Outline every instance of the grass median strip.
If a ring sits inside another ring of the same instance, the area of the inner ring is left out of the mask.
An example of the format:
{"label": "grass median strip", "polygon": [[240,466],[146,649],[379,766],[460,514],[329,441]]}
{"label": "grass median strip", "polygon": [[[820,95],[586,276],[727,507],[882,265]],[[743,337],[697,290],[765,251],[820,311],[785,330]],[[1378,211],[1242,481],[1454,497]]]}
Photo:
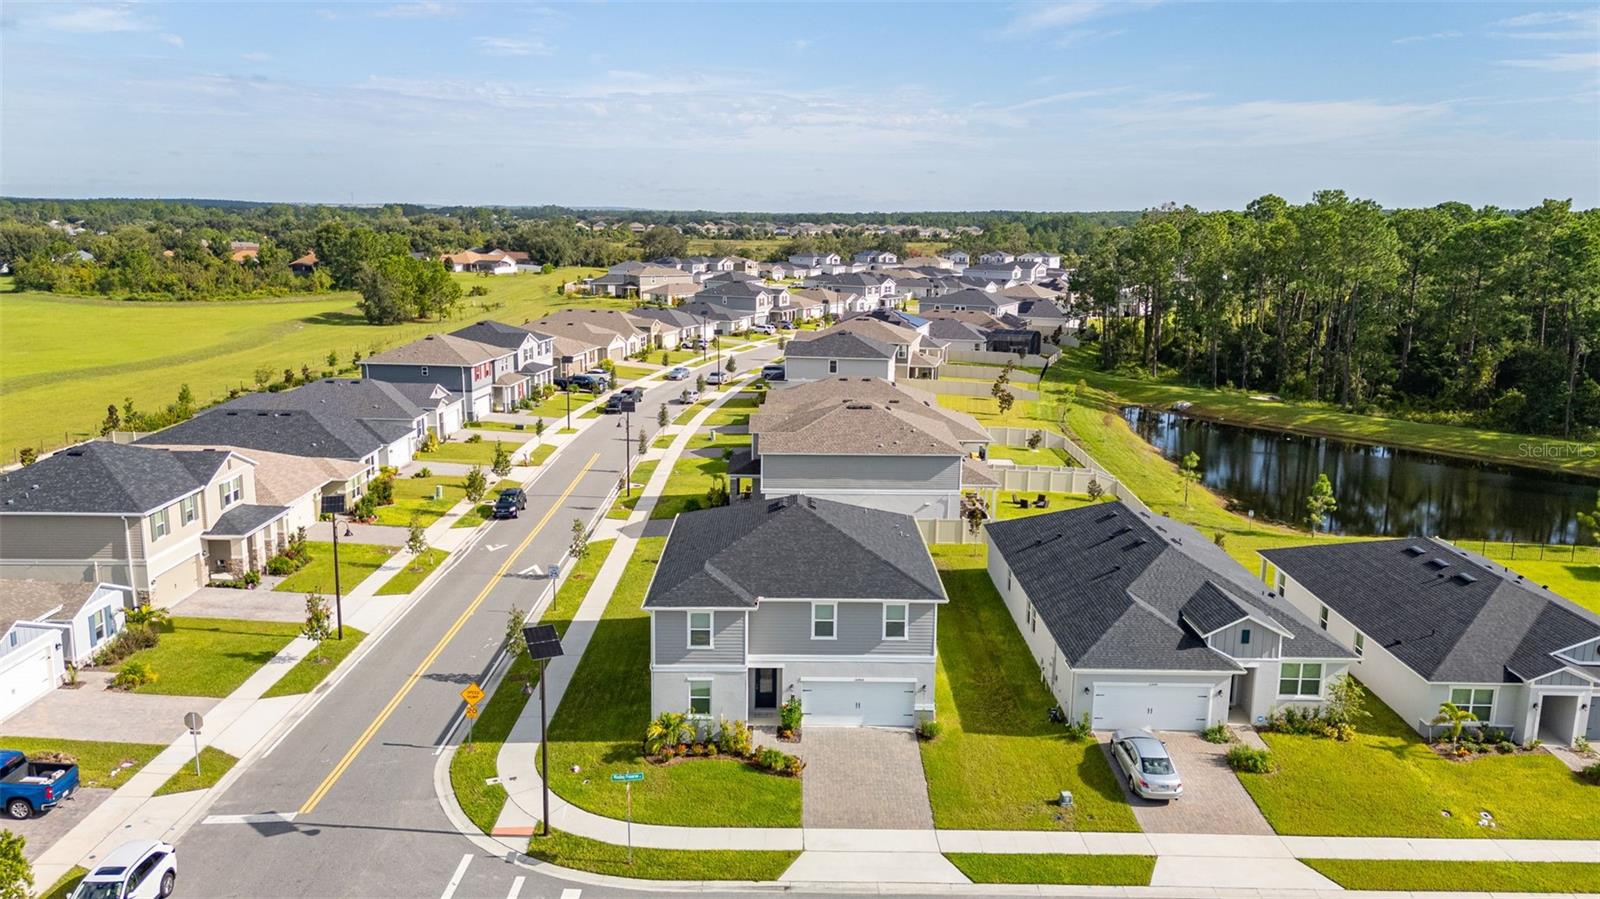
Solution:
{"label": "grass median strip", "polygon": [[[121,786],[166,747],[158,744],[68,740],[63,739],[13,736],[0,736],[0,747],[22,751],[30,760],[46,753],[62,753],[72,756],[79,766],[80,786],[87,788],[101,788],[114,789]],[[174,735],[180,731],[175,723]]]}
{"label": "grass median strip", "polygon": [[[273,589],[277,592],[292,592],[305,593],[315,591],[331,595],[334,587],[333,543],[307,541],[306,548],[313,558],[305,567],[286,578]],[[348,593],[380,567],[397,551],[397,547],[391,546],[354,543],[346,541],[339,545],[339,588]]]}
{"label": "grass median strip", "polygon": [[1143,855],[1028,854],[946,853],[946,858],[975,883],[1006,884],[1044,884],[1122,886],[1149,886],[1156,857]]}
{"label": "grass median strip", "polygon": [[[486,780],[497,776],[497,756],[530,697],[521,690],[523,682],[537,683],[535,665],[520,656],[501,680],[500,685],[490,697],[452,758],[450,773],[452,787],[458,802],[471,821],[487,834],[492,830],[509,796],[500,784],[487,784]],[[584,558],[573,567],[541,620],[554,625],[563,635],[614,543],[613,539],[591,543]]]}
{"label": "grass median strip", "polygon": [[416,557],[375,591],[376,595],[399,595],[408,594],[416,589],[424,579],[449,557],[449,552],[436,548],[430,548],[421,555]]}
{"label": "grass median strip", "polygon": [[1301,859],[1304,863],[1346,889],[1352,890],[1451,893],[1465,889],[1482,892],[1587,894],[1594,892],[1600,884],[1600,863],[1556,862],[1463,861],[1368,859]]}
{"label": "grass median strip", "polygon": [[67,899],[81,880],[89,874],[88,870],[80,866],[74,866],[46,890],[39,894],[38,899]]}
{"label": "grass median strip", "polygon": [[210,746],[202,747],[200,755],[201,774],[196,775],[191,756],[178,771],[171,776],[153,795],[160,796],[208,788],[214,785],[237,763],[238,759],[230,754]]}
{"label": "grass median strip", "polygon": [[650,460],[635,464],[630,480],[635,486],[630,495],[618,494],[606,516],[611,519],[628,519],[643,497],[643,487],[648,483],[658,464],[658,460]]}
{"label": "grass median strip", "polygon": [[534,836],[529,842],[528,855],[565,868],[615,876],[654,880],[715,881],[774,881],[799,857],[799,851],[759,850],[671,850],[635,847],[629,865],[627,847],[597,841],[559,831],[554,831],[547,837]]}
{"label": "grass median strip", "polygon": [[331,638],[320,643],[317,649],[299,661],[263,694],[262,698],[270,698],[308,693],[315,689],[359,644],[366,635],[363,631],[347,626],[344,630],[344,640]]}

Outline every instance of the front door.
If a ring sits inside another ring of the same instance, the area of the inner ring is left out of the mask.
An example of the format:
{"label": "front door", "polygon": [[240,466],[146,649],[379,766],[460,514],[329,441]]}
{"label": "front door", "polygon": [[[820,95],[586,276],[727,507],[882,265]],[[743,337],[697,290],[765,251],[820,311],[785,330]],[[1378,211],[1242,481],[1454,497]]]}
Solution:
{"label": "front door", "polygon": [[754,707],[758,709],[775,709],[777,705],[777,669],[764,668],[755,670],[755,684]]}

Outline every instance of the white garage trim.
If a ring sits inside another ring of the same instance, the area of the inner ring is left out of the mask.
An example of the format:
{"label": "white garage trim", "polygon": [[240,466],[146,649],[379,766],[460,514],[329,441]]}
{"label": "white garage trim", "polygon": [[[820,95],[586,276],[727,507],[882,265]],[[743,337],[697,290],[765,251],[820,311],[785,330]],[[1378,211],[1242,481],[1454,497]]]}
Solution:
{"label": "white garage trim", "polygon": [[1210,684],[1098,682],[1093,685],[1093,697],[1091,719],[1093,727],[1098,730],[1133,729],[1149,728],[1155,730],[1198,731],[1210,726],[1211,693],[1214,687]]}
{"label": "white garage trim", "polygon": [[804,724],[815,726],[856,726],[913,727],[916,723],[915,700],[917,685],[916,679],[884,678],[808,677],[800,680]]}

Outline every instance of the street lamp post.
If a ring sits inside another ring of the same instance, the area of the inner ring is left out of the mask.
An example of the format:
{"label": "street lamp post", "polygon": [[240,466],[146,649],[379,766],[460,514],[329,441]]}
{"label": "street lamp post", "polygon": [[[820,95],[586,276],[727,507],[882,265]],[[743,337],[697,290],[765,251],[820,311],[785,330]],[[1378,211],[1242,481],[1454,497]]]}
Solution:
{"label": "street lamp post", "polygon": [[576,359],[572,356],[564,354],[561,358],[563,369],[563,373],[566,377],[564,392],[566,396],[566,426],[567,430],[572,430],[571,413],[571,402],[572,374],[570,367]]}
{"label": "street lamp post", "polygon": [[546,693],[547,668],[549,660],[563,655],[559,634],[554,625],[531,625],[523,628],[523,637],[527,646],[530,660],[540,662],[540,768],[543,808],[541,819],[541,836],[549,836],[548,731]]}

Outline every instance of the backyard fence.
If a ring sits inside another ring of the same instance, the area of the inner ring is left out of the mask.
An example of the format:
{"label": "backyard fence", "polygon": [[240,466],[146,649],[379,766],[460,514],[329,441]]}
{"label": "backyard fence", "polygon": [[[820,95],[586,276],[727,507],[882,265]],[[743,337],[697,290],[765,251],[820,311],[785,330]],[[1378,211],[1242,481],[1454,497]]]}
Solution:
{"label": "backyard fence", "polygon": [[1003,365],[1009,361],[1021,367],[1042,367],[1059,357],[1059,348],[1047,345],[1043,355],[1037,354],[1019,355],[1015,353],[967,350],[950,350],[947,354],[947,361],[958,363],[973,363],[993,365]]}
{"label": "backyard fence", "polygon": [[[992,383],[979,383],[968,381],[957,381],[940,379],[932,380],[919,380],[911,382],[916,388],[935,394],[981,397],[991,397]],[[1033,401],[1039,399],[1039,393],[1035,390],[1009,385],[1007,389],[1017,400]]]}
{"label": "backyard fence", "polygon": [[[981,379],[991,381],[1000,373],[993,366],[967,365],[956,363],[948,363],[940,368],[941,377],[956,377]],[[1015,368],[1008,377],[1012,383],[1037,384],[1041,379],[1040,373],[1019,368]]]}

